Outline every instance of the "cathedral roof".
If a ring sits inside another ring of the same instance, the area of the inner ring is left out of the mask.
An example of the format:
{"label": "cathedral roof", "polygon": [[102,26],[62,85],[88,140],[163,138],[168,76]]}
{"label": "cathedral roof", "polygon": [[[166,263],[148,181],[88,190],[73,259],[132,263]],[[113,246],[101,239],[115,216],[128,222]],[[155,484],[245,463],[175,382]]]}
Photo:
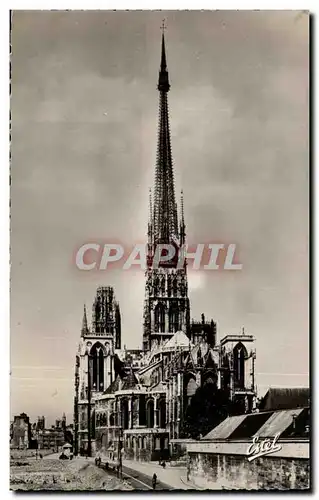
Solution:
{"label": "cathedral roof", "polygon": [[119,390],[120,390],[121,382],[121,376],[120,378],[119,374],[109,387],[105,390],[103,394],[111,394]]}
{"label": "cathedral roof", "polygon": [[168,350],[175,350],[177,347],[182,348],[189,348],[190,344],[190,340],[189,339],[184,332],[180,331],[178,331],[165,343],[162,349],[163,351]]}
{"label": "cathedral roof", "polygon": [[121,390],[124,390],[136,388],[138,385],[138,381],[132,369],[131,370],[129,374],[123,381],[123,383],[121,387]]}
{"label": "cathedral roof", "polygon": [[208,368],[212,368],[219,365],[219,352],[210,347],[208,344],[203,342],[203,343],[197,345],[192,348],[188,357],[186,358],[185,363],[186,365],[190,363],[194,365],[198,364],[199,359],[203,367],[204,366]]}

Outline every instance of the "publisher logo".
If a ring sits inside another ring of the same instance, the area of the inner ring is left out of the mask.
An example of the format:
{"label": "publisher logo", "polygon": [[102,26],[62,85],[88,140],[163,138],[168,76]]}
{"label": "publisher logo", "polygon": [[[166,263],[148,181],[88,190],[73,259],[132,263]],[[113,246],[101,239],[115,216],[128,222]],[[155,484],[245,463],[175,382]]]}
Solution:
{"label": "publisher logo", "polygon": [[260,441],[258,436],[255,436],[251,445],[247,448],[248,461],[251,461],[257,458],[274,453],[281,450],[282,446],[277,443],[280,434],[276,434],[276,436],[272,439],[268,438]]}

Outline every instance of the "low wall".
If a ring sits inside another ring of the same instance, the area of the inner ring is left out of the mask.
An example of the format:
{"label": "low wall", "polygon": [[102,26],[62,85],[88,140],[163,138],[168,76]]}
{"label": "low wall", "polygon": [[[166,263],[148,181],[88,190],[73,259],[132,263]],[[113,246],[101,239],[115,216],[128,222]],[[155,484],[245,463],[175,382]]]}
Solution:
{"label": "low wall", "polygon": [[257,458],[251,461],[247,460],[247,450],[251,442],[197,442],[188,443],[188,461],[187,472],[188,478],[199,488],[220,490],[224,489],[287,490],[310,489],[310,484],[309,442],[280,442],[282,449],[273,454]]}

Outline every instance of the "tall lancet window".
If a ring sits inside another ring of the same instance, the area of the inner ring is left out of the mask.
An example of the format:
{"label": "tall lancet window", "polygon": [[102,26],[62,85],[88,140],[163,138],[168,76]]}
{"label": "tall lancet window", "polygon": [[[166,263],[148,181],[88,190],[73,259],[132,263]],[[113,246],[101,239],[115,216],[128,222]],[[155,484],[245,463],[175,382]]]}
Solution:
{"label": "tall lancet window", "polygon": [[92,361],[92,389],[98,391],[104,391],[104,354],[102,345],[99,343],[95,343],[92,348],[90,354]]}
{"label": "tall lancet window", "polygon": [[159,303],[156,307],[155,310],[155,331],[160,333],[164,333],[165,331],[165,309],[164,305]]}
{"label": "tall lancet window", "polygon": [[243,344],[239,343],[235,346],[235,347],[233,351],[234,373],[234,378],[235,386],[239,388],[244,388],[245,384],[245,359],[247,356],[247,352]]}
{"label": "tall lancet window", "polygon": [[169,314],[169,331],[174,333],[180,330],[179,319],[179,312],[178,308],[176,304],[174,304],[170,307]]}

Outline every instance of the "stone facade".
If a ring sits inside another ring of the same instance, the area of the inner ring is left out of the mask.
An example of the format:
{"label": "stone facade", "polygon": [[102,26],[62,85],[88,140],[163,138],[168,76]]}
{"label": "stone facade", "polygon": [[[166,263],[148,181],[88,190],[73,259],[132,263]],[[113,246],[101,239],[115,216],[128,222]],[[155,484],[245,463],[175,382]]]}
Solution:
{"label": "stone facade", "polygon": [[115,378],[116,372],[116,349],[121,347],[121,320],[119,306],[115,299],[113,287],[98,287],[92,309],[92,321],[90,329],[87,322],[86,307],[84,311],[80,340],[76,357],[75,372],[74,426],[74,439],[75,453],[89,449],[90,455],[94,444],[94,425],[95,421],[94,402],[95,398],[111,385]]}
{"label": "stone facade", "polygon": [[[190,452],[188,455],[188,477],[196,486],[207,489],[224,489],[281,490],[308,489],[310,486],[310,481],[309,442],[305,447],[305,457],[301,458],[295,458],[276,456],[267,456],[258,458],[250,462],[247,461],[247,456],[229,453],[211,454],[213,453]],[[292,443],[295,448],[297,443]],[[251,444],[247,442],[247,447]]]}
{"label": "stone facade", "polygon": [[[204,341],[195,346],[183,332],[177,332],[173,337],[159,346],[154,346],[151,352],[135,361],[135,366],[127,365],[129,372],[121,377],[120,373],[114,382],[104,393],[95,396],[95,447],[111,459],[117,460],[120,449],[125,457],[148,461],[162,458],[175,457],[180,454],[180,445],[173,441],[183,436],[185,415],[194,395],[199,387],[205,386],[213,394],[215,390],[220,390],[228,401],[230,412],[232,400],[237,397],[238,381],[235,377],[237,372],[229,367],[234,365],[234,356],[238,355],[239,346],[245,354],[243,369],[249,369],[249,376],[240,373],[241,380],[240,393],[245,402],[245,408],[249,411],[254,403],[256,394],[254,384],[254,377],[251,373],[252,361],[255,357],[253,337],[248,335],[229,336],[218,345],[211,347]],[[132,358],[128,350],[125,354],[132,364]],[[236,391],[231,391],[228,387],[237,387]],[[225,367],[225,357],[229,362]],[[125,369],[125,357],[123,363]]]}

